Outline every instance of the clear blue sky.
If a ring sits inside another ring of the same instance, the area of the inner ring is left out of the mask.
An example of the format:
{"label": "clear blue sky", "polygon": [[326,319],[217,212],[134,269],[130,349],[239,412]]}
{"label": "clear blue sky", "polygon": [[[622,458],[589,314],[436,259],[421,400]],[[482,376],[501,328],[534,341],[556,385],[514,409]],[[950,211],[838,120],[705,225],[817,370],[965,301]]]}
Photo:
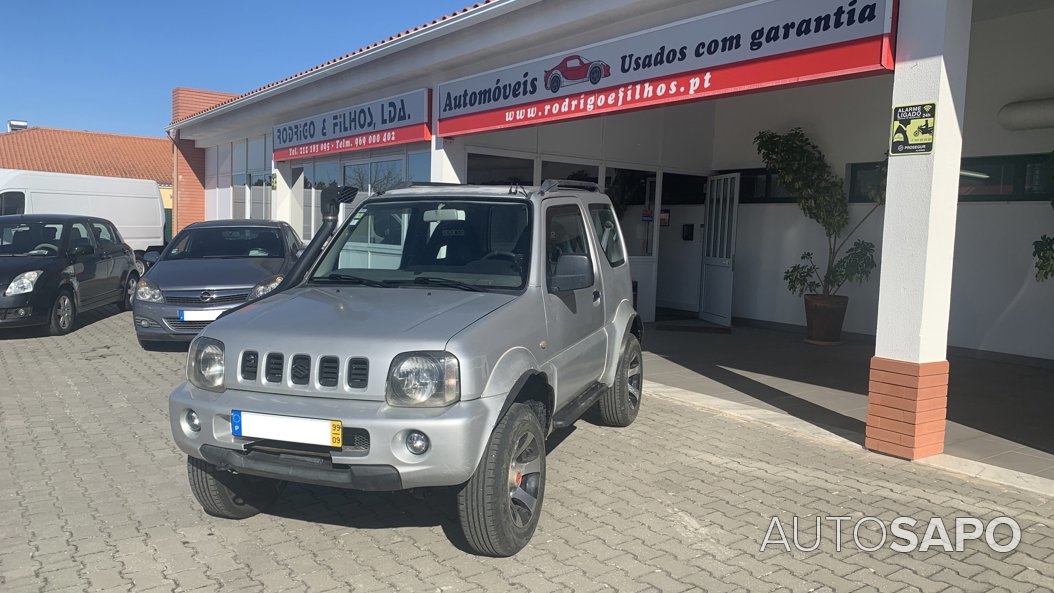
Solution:
{"label": "clear blue sky", "polygon": [[293,0],[282,2],[267,0],[178,0],[100,1],[14,0],[3,4],[3,48],[0,52],[0,131],[5,131],[8,119],[22,119],[39,126],[161,136],[171,116],[171,91],[176,85],[240,93],[285,77],[469,5],[470,0]]}

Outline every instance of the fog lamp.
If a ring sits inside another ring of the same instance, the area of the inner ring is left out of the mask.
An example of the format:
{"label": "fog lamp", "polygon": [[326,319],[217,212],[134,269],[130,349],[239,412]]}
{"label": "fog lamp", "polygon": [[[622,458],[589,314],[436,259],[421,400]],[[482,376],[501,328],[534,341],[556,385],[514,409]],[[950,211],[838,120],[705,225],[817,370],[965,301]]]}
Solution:
{"label": "fog lamp", "polygon": [[200,419],[194,410],[188,410],[186,414],[186,422],[190,429],[194,432],[199,432],[201,429]]}
{"label": "fog lamp", "polygon": [[17,308],[16,313],[17,317],[25,317],[27,314],[27,310],[24,308]]}
{"label": "fog lamp", "polygon": [[423,433],[419,431],[413,430],[408,433],[406,439],[406,444],[407,448],[412,454],[421,455],[425,453],[429,450],[430,444],[429,438]]}

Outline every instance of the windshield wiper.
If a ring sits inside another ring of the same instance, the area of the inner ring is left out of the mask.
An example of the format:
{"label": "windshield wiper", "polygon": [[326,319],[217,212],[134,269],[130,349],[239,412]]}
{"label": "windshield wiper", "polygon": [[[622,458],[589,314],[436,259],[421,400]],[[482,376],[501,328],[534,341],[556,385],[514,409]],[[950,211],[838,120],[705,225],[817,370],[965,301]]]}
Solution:
{"label": "windshield wiper", "polygon": [[357,285],[362,285],[379,288],[385,288],[389,286],[382,282],[348,274],[338,273],[332,273],[326,276],[313,278],[312,282],[326,282],[343,283]]}
{"label": "windshield wiper", "polygon": [[484,290],[477,286],[456,280],[441,277],[423,276],[418,276],[413,279],[414,284],[423,285],[430,285],[447,287],[476,292],[483,292]]}

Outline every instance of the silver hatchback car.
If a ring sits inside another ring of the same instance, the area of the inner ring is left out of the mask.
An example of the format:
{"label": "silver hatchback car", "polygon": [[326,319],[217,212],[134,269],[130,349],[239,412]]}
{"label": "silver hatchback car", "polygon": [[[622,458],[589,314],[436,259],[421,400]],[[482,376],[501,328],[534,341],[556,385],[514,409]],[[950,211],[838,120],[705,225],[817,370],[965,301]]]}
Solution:
{"label": "silver hatchback car", "polygon": [[480,555],[509,556],[526,546],[537,526],[544,497],[546,436],[555,429],[568,426],[596,404],[604,423],[626,427],[637,417],[642,383],[641,320],[633,308],[629,267],[616,215],[608,198],[592,184],[550,182],[539,188],[419,187],[397,190],[363,200],[336,233],[336,203],[323,203],[325,223],[297,266],[275,292],[238,308],[206,327],[190,347],[186,381],[171,394],[169,409],[174,440],[187,454],[191,488],[206,512],[220,517],[243,518],[261,511],[279,495],[285,480],[361,490],[393,490],[454,486],[458,511],[469,546]]}
{"label": "silver hatchback car", "polygon": [[287,223],[278,221],[223,220],[196,223],[184,228],[160,253],[148,252],[144,257],[151,265],[136,287],[133,302],[133,321],[139,343],[145,348],[151,348],[155,342],[190,341],[206,326],[227,310],[274,289],[294,265],[303,247],[299,237]]}

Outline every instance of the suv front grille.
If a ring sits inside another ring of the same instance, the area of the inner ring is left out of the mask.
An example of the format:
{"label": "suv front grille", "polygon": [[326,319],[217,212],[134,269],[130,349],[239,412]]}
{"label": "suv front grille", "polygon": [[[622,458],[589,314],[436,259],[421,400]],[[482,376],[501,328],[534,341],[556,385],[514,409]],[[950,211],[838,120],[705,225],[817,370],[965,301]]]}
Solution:
{"label": "suv front grille", "polygon": [[257,352],[253,351],[247,351],[243,354],[241,366],[241,377],[245,380],[256,381],[258,374],[259,357]]}
{"label": "suv front grille", "polygon": [[339,380],[339,358],[332,356],[325,356],[320,359],[319,370],[319,384],[324,387],[336,387]]}
{"label": "suv front grille", "polygon": [[[242,381],[255,382],[261,379],[268,383],[288,383],[295,386],[306,387],[314,385],[324,388],[338,388],[341,384],[341,372],[345,371],[344,384],[349,388],[364,389],[369,385],[369,360],[364,357],[354,357],[347,359],[344,367],[341,366],[341,358],[333,355],[320,356],[314,362],[309,354],[296,354],[287,359],[284,354],[273,352],[262,355],[256,350],[246,350],[241,353],[238,376]],[[313,376],[318,382],[312,383]],[[317,372],[313,363],[317,363]]]}
{"label": "suv front grille", "polygon": [[291,373],[291,379],[293,384],[298,385],[307,385],[311,376],[311,364],[310,357],[306,355],[296,355],[292,358]]}
{"label": "suv front grille", "polygon": [[265,370],[265,378],[268,382],[277,383],[282,382],[283,372],[283,367],[284,359],[282,354],[272,353],[267,355]]}
{"label": "suv front grille", "polygon": [[366,388],[368,383],[369,367],[368,359],[364,358],[351,358],[348,364],[348,386],[352,388]]}

